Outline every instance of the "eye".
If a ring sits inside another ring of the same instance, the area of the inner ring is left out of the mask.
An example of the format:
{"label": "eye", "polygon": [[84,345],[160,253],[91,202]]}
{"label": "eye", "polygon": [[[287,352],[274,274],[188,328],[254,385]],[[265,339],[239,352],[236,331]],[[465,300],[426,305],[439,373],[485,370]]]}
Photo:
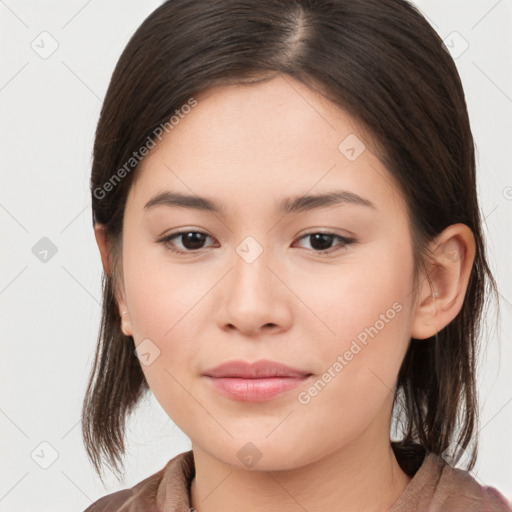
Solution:
{"label": "eye", "polygon": [[[207,238],[212,238],[206,233],[199,231],[181,231],[162,238],[158,242],[163,244],[169,250],[175,253],[182,254],[193,254],[194,252],[204,248],[204,243]],[[350,244],[355,242],[355,239],[341,236],[334,233],[320,232],[314,232],[301,236],[299,240],[310,238],[311,250],[318,255],[331,254],[331,253],[344,248]],[[182,247],[176,247],[175,239],[181,241]],[[340,242],[332,248],[332,244],[336,239]]]}
{"label": "eye", "polygon": [[[322,232],[313,232],[302,236],[299,240],[305,239],[309,238],[312,249],[316,255],[320,255],[329,254],[344,248],[350,244],[355,242],[355,239],[341,236],[334,233]],[[337,246],[331,247],[332,243],[337,239],[340,243]]]}
{"label": "eye", "polygon": [[[203,248],[205,238],[211,238],[207,233],[196,231],[181,231],[165,237],[157,241],[163,243],[166,248],[167,249],[173,252],[181,254],[192,253],[195,251]],[[184,248],[177,248],[173,240],[176,239],[181,240]]]}

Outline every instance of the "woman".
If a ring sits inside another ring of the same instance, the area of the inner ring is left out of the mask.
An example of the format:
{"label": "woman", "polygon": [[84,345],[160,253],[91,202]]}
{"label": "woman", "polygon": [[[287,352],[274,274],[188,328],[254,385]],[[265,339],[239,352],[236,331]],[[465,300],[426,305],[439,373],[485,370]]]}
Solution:
{"label": "woman", "polygon": [[[95,362],[83,408],[83,432],[87,451],[100,476],[102,461],[116,470],[124,452],[124,419],[150,389],[174,423],[192,440],[192,450],[176,456],[158,472],[132,487],[97,500],[87,511],[226,510],[462,511],[511,510],[503,495],[454,466],[464,459],[469,471],[475,463],[477,411],[475,376],[477,336],[486,291],[497,292],[486,259],[475,181],[474,146],[462,87],[455,65],[436,33],[415,8],[403,0],[339,0],[189,1],[166,1],[144,21],[124,50],[112,77],[97,129],[91,183],[95,234],[105,271],[103,317]],[[390,439],[391,424],[398,430],[398,440]]]}

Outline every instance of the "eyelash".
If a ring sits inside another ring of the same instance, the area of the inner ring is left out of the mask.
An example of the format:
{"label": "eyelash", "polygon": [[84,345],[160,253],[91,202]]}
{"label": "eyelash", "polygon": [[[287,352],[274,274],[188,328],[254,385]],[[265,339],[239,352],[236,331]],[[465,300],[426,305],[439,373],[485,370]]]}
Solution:
{"label": "eyelash", "polygon": [[[311,249],[315,255],[327,256],[344,248],[346,248],[349,244],[357,242],[354,238],[343,237],[334,233],[326,232],[310,232],[300,237],[298,240],[317,234],[331,236],[341,241],[341,244],[332,248],[319,251],[317,250]],[[211,236],[204,232],[193,230],[188,230],[175,233],[162,238],[156,242],[162,243],[166,249],[174,253],[181,254],[195,254],[202,249],[192,250],[185,250],[178,249],[173,245],[171,244],[171,240],[185,234],[192,233],[198,233],[202,235]]]}

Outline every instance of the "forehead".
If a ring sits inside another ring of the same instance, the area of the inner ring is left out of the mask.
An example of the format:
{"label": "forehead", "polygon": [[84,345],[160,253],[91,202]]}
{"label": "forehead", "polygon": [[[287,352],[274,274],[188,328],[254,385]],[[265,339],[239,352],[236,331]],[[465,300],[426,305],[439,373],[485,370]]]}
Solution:
{"label": "forehead", "polygon": [[262,194],[280,195],[288,197],[310,192],[315,193],[334,188],[346,188],[355,194],[365,197],[369,194],[384,201],[386,195],[393,194],[392,178],[372,149],[354,119],[323,96],[290,77],[280,77],[254,84],[218,86],[194,96],[197,104],[181,116],[172,129],[142,161],[136,172],[136,185],[130,193],[144,196],[146,201],[159,190],[168,189],[178,190],[184,193],[218,197],[220,202],[227,204],[239,202],[238,207],[246,206]]}

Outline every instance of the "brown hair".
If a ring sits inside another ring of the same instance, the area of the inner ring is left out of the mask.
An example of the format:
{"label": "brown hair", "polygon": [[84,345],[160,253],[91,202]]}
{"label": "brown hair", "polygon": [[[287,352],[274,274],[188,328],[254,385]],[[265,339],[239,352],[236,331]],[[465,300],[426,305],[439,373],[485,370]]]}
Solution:
{"label": "brown hair", "polygon": [[[279,74],[291,76],[321,93],[354,118],[363,127],[368,140],[398,184],[407,204],[413,238],[416,277],[420,269],[428,269],[428,243],[450,224],[463,223],[471,228],[476,242],[476,255],[462,309],[453,321],[433,337],[426,340],[412,340],[398,375],[394,406],[402,416],[402,441],[393,442],[393,448],[405,454],[418,452],[418,448],[440,454],[454,441],[465,449],[474,441],[469,470],[476,462],[477,444],[474,440],[478,417],[475,381],[478,334],[487,290],[493,291],[497,300],[497,287],[486,260],[476,188],[475,151],[462,85],[455,64],[437,34],[415,7],[404,0],[169,0],[156,9],[135,32],[117,63],[106,94],[95,137],[91,181],[93,223],[103,224],[111,249],[112,273],[103,277],[103,311],[96,355],[82,409],[82,430],[87,453],[100,477],[103,461],[116,471],[125,452],[124,439],[126,417],[149,389],[134,350],[133,340],[122,334],[115,292],[121,276],[122,221],[127,195],[138,164],[131,158],[149,137],[194,95],[217,85],[255,82],[272,78]],[[113,180],[116,169],[126,169]]]}

